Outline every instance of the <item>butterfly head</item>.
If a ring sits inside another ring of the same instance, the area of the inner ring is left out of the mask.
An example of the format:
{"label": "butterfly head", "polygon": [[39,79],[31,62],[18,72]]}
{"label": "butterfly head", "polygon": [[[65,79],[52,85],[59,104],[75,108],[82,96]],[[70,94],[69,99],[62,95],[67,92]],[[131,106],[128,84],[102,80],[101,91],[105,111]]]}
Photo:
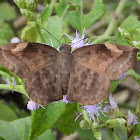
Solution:
{"label": "butterfly head", "polygon": [[67,44],[62,44],[62,46],[60,48],[61,51],[71,51],[71,46]]}

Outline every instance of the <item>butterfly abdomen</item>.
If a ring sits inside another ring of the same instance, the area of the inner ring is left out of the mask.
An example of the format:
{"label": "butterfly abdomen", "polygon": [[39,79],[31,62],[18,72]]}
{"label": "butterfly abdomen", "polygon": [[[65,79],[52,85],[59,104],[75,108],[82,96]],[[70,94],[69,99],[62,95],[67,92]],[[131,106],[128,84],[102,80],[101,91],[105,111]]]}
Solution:
{"label": "butterfly abdomen", "polygon": [[63,49],[58,57],[57,61],[58,63],[57,62],[60,71],[61,85],[62,91],[64,96],[65,94],[66,96],[68,89],[69,85],[70,73],[72,71],[74,64],[74,59],[72,54],[70,50],[66,50],[64,46],[64,49]]}

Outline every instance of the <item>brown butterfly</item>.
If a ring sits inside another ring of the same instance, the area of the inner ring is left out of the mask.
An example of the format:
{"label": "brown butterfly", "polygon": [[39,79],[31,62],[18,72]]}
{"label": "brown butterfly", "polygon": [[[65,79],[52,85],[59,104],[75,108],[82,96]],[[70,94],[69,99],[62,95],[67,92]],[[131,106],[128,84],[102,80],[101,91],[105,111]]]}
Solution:
{"label": "brown butterfly", "polygon": [[67,99],[73,102],[78,102],[82,104],[89,105],[97,104],[104,99],[107,95],[109,91],[110,85],[110,80],[114,80],[116,79],[125,72],[134,66],[138,49],[127,46],[118,45],[114,44],[98,44],[86,46],[80,48],[76,50],[71,53],[71,48],[69,45],[63,44],[61,54],[54,48],[47,45],[35,43],[26,43],[19,43],[3,45],[0,46],[0,64],[4,67],[13,72],[21,78],[26,80],[25,83],[25,88],[31,100],[32,100],[38,104],[45,105],[58,100],[62,99],[63,95],[67,95]]}

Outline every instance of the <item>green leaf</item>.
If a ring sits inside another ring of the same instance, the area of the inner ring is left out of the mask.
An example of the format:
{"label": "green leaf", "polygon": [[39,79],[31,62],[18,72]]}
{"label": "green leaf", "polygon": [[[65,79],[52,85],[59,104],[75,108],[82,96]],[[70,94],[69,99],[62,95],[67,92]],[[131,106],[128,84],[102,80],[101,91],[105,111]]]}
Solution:
{"label": "green leaf", "polygon": [[[43,25],[43,28],[45,29],[52,34],[52,36],[44,30],[43,29],[42,32],[43,33],[45,40],[46,38],[46,43],[51,46],[52,46],[51,41],[50,42],[49,38],[52,40],[53,44],[53,45],[56,49],[58,47],[60,43],[55,39],[58,39],[58,41],[61,37],[61,33],[62,27],[61,18],[57,16],[53,16],[49,18],[47,22]],[[55,37],[52,37],[53,36]]]}
{"label": "green leaf", "polygon": [[46,138],[49,140],[56,140],[54,135],[51,129],[50,129],[46,131],[45,132],[35,139],[36,140],[46,140]]}
{"label": "green leaf", "polygon": [[83,26],[82,24],[83,28],[87,28],[86,29],[96,21],[101,18],[104,14],[106,9],[105,8],[104,3],[103,5],[103,0],[94,0],[94,5],[91,11],[87,14],[83,16],[83,22],[82,20],[83,24],[82,22]]}
{"label": "green leaf", "polygon": [[84,130],[79,127],[77,127],[77,132],[78,130],[79,136],[80,136],[82,140],[96,140],[94,136],[93,135],[94,133],[90,130]]}
{"label": "green leaf", "polygon": [[8,79],[12,84],[13,82],[12,77],[7,73],[3,71],[0,70],[0,75],[2,75],[7,78],[8,78]]}
{"label": "green leaf", "polygon": [[55,124],[58,119],[63,113],[65,109],[65,103],[57,102],[59,103],[55,102],[47,106],[46,107],[45,109],[41,108],[38,109],[32,112],[31,120],[30,135],[29,139],[31,140],[37,137],[42,134],[42,133],[48,129],[49,129]]}
{"label": "green leaf", "polygon": [[[64,19],[76,29],[80,32],[80,31],[82,32],[85,27],[86,29],[92,24],[103,16],[105,12],[105,6],[103,5],[103,1],[101,0],[94,0],[94,4],[92,9],[88,14],[84,15],[82,11],[82,0],[80,2],[79,0],[77,1],[61,0],[60,3],[61,4],[55,4],[55,8],[56,12],[60,17],[64,17]],[[72,8],[70,7],[73,7],[73,9],[76,9],[71,11]],[[73,4],[68,4],[68,2],[70,2]]]}
{"label": "green leaf", "polygon": [[41,23],[45,22],[50,16],[52,12],[52,8],[48,5],[47,5],[41,14]]}
{"label": "green leaf", "polygon": [[75,103],[71,104],[67,104],[66,107],[65,111],[62,115],[59,120],[55,125],[56,128],[65,134],[68,135],[72,133],[74,133],[74,130],[75,132],[77,126],[79,123],[79,121],[75,121],[77,109],[77,104]]}
{"label": "green leaf", "polygon": [[121,27],[127,31],[134,36],[134,38],[133,40],[133,36],[132,39],[133,42],[134,40],[135,39],[140,40],[140,34],[139,36],[140,32],[140,20],[139,22],[136,16],[129,16],[121,25]]}
{"label": "green leaf", "polygon": [[11,122],[1,121],[0,122],[0,137],[4,138],[2,139],[11,140],[28,140],[29,127],[30,121],[30,117],[26,117],[26,118],[16,120]]}
{"label": "green leaf", "polygon": [[132,16],[132,15],[128,17],[127,17],[125,21],[121,24],[121,27],[128,31],[128,32],[132,33],[133,32],[138,28],[140,28],[140,20],[139,22],[136,16]]}
{"label": "green leaf", "polygon": [[1,101],[0,102],[0,120],[11,121],[17,119],[17,117],[15,113],[10,107],[6,105]]}
{"label": "green leaf", "polygon": [[133,69],[129,69],[131,70],[128,70],[127,74],[131,75],[137,82],[140,86],[140,75],[136,73]]}
{"label": "green leaf", "polygon": [[114,80],[116,81],[111,81],[110,92],[111,93],[117,88],[119,81],[120,80]]}
{"label": "green leaf", "polygon": [[12,20],[16,18],[16,12],[14,7],[8,3],[6,2],[1,2],[0,5],[0,19],[3,20]]}
{"label": "green leaf", "polygon": [[37,32],[34,26],[26,26],[22,31],[21,35],[21,39],[25,41],[32,42],[39,42],[39,37]]}
{"label": "green leaf", "polygon": [[14,36],[14,32],[13,31],[8,24],[3,21],[0,20],[0,45],[5,44],[10,42],[11,38],[15,37]]}

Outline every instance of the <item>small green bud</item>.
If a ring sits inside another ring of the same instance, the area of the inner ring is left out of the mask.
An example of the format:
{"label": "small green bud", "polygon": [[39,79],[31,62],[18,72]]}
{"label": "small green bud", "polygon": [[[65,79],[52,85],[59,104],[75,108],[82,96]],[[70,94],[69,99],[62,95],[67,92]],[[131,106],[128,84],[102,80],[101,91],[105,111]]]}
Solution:
{"label": "small green bud", "polygon": [[121,126],[127,121],[123,118],[117,118],[115,119],[110,120],[112,119],[110,119],[106,121],[106,125],[107,124],[109,128],[113,128],[117,126]]}
{"label": "small green bud", "polygon": [[121,36],[130,40],[132,39],[132,38],[131,34],[127,31],[119,27],[118,28],[118,29],[121,34]]}
{"label": "small green bud", "polygon": [[85,120],[81,120],[79,124],[81,128],[86,130],[90,129],[90,125],[89,122],[88,122]]}
{"label": "small green bud", "polygon": [[37,6],[37,1],[35,0],[25,0],[26,4],[26,9],[27,9],[31,11],[35,11]]}
{"label": "small green bud", "polygon": [[21,12],[23,16],[24,16],[30,21],[34,21],[38,18],[37,17],[36,13],[35,13],[32,11],[25,9],[20,9]]}
{"label": "small green bud", "polygon": [[94,131],[94,136],[97,140],[101,140],[102,138],[101,137],[102,135],[100,131],[96,131],[95,133]]}
{"label": "small green bud", "polygon": [[25,0],[14,0],[14,1],[19,8],[26,9],[26,5]]}
{"label": "small green bud", "polygon": [[137,48],[140,49],[140,41],[132,41],[133,45]]}

